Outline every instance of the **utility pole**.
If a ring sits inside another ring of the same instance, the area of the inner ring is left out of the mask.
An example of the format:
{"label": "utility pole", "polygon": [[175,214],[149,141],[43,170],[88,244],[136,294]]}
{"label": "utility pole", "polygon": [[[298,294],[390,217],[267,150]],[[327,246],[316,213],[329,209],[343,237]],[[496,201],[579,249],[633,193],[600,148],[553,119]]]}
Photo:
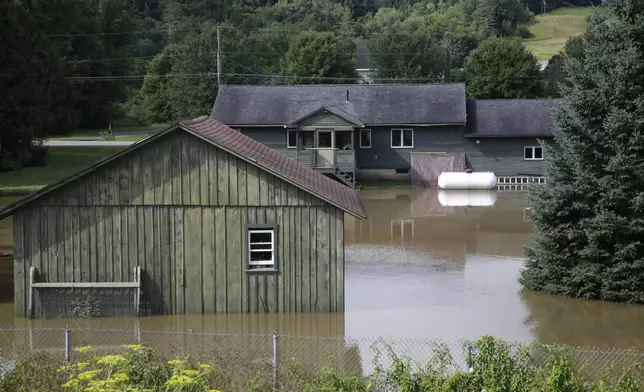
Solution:
{"label": "utility pole", "polygon": [[217,81],[218,85],[221,85],[221,57],[220,53],[221,49],[220,28],[219,25],[216,30],[217,36],[217,60],[216,58],[217,64]]}

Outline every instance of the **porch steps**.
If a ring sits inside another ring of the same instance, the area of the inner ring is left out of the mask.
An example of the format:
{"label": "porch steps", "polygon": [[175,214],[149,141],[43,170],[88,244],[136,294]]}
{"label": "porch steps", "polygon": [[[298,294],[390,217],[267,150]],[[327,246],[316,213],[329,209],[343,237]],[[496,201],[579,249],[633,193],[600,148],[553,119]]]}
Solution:
{"label": "porch steps", "polygon": [[337,178],[348,186],[352,188],[352,189],[356,189],[356,182],[354,178],[354,177],[343,171],[337,167],[335,167],[335,169],[334,173]]}

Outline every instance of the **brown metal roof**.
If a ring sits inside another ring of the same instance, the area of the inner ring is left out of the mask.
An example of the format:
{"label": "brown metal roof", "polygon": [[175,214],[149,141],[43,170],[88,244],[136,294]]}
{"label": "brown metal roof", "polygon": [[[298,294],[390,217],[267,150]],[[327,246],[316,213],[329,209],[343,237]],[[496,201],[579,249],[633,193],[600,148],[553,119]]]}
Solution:
{"label": "brown metal roof", "polygon": [[366,218],[366,213],[361,200],[356,191],[313,170],[304,166],[272,149],[206,116],[195,119],[181,122],[139,141],[119,152],[104,158],[85,168],[29,194],[12,203],[0,208],[0,220],[12,215],[16,210],[37,199],[121,157],[179,128],[268,172],[327,202],[360,219]]}
{"label": "brown metal roof", "polygon": [[269,172],[282,179],[359,218],[366,218],[366,213],[360,197],[356,191],[310,168],[304,166],[294,160],[263,144],[207,116],[203,116],[198,118],[181,122],[180,125],[186,130],[209,141],[218,147]]}

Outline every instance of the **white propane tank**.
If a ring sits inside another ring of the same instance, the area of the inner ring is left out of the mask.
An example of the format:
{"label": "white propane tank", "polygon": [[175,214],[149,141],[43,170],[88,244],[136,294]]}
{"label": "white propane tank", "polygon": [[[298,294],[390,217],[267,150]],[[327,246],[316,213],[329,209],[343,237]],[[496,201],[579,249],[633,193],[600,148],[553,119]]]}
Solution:
{"label": "white propane tank", "polygon": [[458,189],[462,190],[465,189],[488,190],[496,188],[497,184],[497,179],[493,172],[477,172],[473,173],[457,172],[442,172],[438,179],[438,187],[442,189]]}
{"label": "white propane tank", "polygon": [[438,199],[442,206],[457,207],[471,206],[472,207],[490,207],[494,205],[497,199],[496,191],[486,190],[440,190],[438,193]]}

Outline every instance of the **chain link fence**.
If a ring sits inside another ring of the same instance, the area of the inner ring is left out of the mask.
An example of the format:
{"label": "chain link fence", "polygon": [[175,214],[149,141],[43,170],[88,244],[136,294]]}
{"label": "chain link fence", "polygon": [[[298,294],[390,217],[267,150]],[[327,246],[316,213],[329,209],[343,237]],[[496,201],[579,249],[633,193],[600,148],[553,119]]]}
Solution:
{"label": "chain link fence", "polygon": [[[467,371],[472,366],[472,357],[476,355],[473,343],[466,341],[451,342],[420,339],[380,339],[345,337],[324,337],[271,334],[236,334],[204,333],[192,330],[180,331],[127,329],[65,328],[24,328],[0,326],[0,375],[10,371],[15,360],[28,353],[44,353],[61,362],[75,360],[76,350],[81,347],[92,346],[96,353],[105,355],[121,352],[126,344],[144,344],[154,349],[156,353],[166,359],[173,359],[190,357],[227,371],[240,387],[252,377],[258,377],[278,383],[283,367],[296,364],[312,371],[321,371],[332,365],[337,374],[362,376],[372,374],[379,370],[388,370],[397,359],[408,361],[413,368],[421,369],[438,356],[447,361],[453,370]],[[616,349],[567,347],[570,357],[577,366],[591,376],[605,375],[612,372],[617,376],[623,369],[633,369],[644,363],[644,352],[630,349]],[[535,366],[548,366],[550,346],[539,346],[531,349],[530,357]],[[637,375],[644,383],[644,372],[640,371]]]}

